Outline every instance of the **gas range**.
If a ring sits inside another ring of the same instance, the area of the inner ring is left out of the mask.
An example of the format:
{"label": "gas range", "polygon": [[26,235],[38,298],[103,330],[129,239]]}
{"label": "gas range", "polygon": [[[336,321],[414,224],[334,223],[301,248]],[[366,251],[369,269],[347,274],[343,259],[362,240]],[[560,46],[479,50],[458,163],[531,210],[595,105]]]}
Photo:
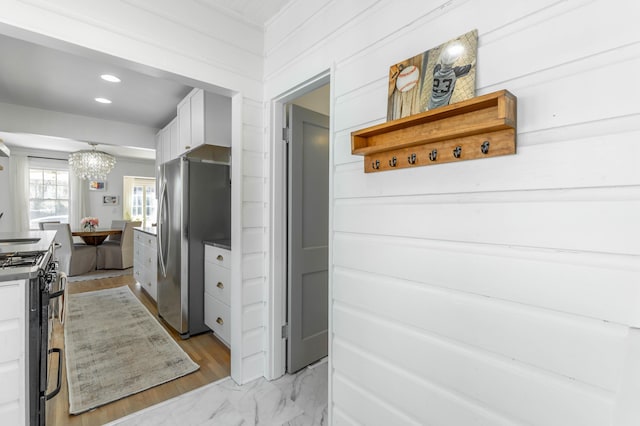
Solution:
{"label": "gas range", "polygon": [[5,281],[19,279],[29,279],[34,278],[38,275],[38,271],[42,269],[49,261],[53,251],[51,249],[44,252],[26,252],[0,253],[0,281]]}
{"label": "gas range", "polygon": [[[25,344],[26,361],[25,365],[27,384],[25,403],[28,407],[28,425],[45,426],[47,400],[51,399],[60,391],[62,382],[62,349],[50,347],[50,334],[52,317],[50,301],[64,295],[64,282],[57,270],[54,243],[55,231],[28,231],[25,232],[0,233],[0,282],[11,281],[10,286],[23,285],[25,293],[27,338]],[[47,394],[50,357],[55,360],[57,354],[57,381],[54,390]]]}
{"label": "gas range", "polygon": [[31,231],[23,233],[0,233],[0,281],[5,281],[19,279],[30,279],[36,277],[39,270],[44,269],[53,254],[53,247],[52,243],[55,235],[55,231]]}
{"label": "gas range", "polygon": [[0,253],[0,269],[24,266],[38,266],[41,262],[45,254],[46,253],[40,252],[13,252],[11,253]]}

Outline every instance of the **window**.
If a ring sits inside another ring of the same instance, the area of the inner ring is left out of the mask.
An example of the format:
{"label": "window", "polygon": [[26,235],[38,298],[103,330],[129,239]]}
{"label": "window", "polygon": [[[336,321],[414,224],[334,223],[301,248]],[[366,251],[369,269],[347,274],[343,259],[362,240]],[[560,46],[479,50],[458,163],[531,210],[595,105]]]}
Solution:
{"label": "window", "polygon": [[31,229],[39,229],[38,222],[45,221],[51,221],[68,222],[69,214],[69,172],[66,165],[61,167],[58,161],[50,161],[54,164],[48,164],[42,161],[30,161],[29,174],[29,217]]}
{"label": "window", "polygon": [[124,220],[141,221],[143,227],[149,227],[156,223],[157,211],[157,205],[155,189],[155,179],[151,178],[147,178],[124,176],[124,191],[123,202]]}

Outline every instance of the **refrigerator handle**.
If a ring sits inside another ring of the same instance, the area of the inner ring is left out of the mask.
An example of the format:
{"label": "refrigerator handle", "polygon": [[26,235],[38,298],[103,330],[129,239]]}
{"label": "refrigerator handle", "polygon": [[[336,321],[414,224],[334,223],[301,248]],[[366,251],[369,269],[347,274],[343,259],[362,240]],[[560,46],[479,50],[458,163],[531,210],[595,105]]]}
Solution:
{"label": "refrigerator handle", "polygon": [[164,233],[165,223],[164,218],[168,221],[170,216],[168,211],[164,211],[169,209],[168,203],[165,204],[166,199],[166,195],[167,187],[166,182],[163,182],[162,188],[160,192],[160,219],[158,222],[158,253],[160,264],[162,276],[166,278],[166,269],[165,258],[166,254],[163,252],[164,246]]}

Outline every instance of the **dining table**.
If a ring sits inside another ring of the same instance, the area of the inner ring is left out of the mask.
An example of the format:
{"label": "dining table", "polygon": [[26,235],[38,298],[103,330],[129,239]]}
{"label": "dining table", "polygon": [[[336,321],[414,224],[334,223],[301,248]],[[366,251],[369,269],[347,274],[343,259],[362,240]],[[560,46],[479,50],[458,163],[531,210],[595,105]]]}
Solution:
{"label": "dining table", "polygon": [[84,230],[78,230],[72,231],[72,236],[77,236],[81,238],[88,245],[93,245],[97,246],[103,243],[108,236],[113,235],[122,234],[122,229],[97,229],[92,231]]}

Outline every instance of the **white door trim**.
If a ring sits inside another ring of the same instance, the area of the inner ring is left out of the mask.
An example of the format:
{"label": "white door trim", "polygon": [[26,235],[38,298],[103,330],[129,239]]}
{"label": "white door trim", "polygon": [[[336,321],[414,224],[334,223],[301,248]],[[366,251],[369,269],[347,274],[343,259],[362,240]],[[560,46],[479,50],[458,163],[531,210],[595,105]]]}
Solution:
{"label": "white door trim", "polygon": [[230,358],[231,377],[237,383],[241,384],[245,383],[245,378],[243,362],[242,317],[243,306],[242,301],[242,287],[243,283],[242,262],[243,229],[242,216],[243,199],[242,186],[235,182],[243,182],[243,118],[242,114],[244,96],[240,93],[235,93],[232,97],[231,171],[231,239],[233,243],[233,254],[231,258],[231,266],[230,323],[234,325],[231,329]]}
{"label": "white door trim", "polygon": [[[286,367],[286,353],[285,340],[282,336],[281,330],[286,321],[287,242],[286,238],[287,226],[287,203],[286,148],[282,133],[284,122],[284,106],[291,101],[326,84],[331,84],[331,93],[333,93],[333,80],[334,70],[327,70],[279,95],[270,101],[270,153],[269,171],[270,181],[269,240],[267,268],[268,288],[267,302],[268,322],[268,336],[266,352],[265,379],[272,380],[284,375]],[[329,138],[330,154],[330,168],[333,168],[332,150],[333,132],[333,121],[330,115],[330,133]],[[329,204],[330,202],[329,229],[332,225],[332,173],[330,173]],[[332,238],[329,234],[329,259],[331,259]],[[329,262],[329,288],[331,288],[331,262]],[[331,317],[328,324],[331,331]],[[333,103],[333,95],[329,102]]]}

